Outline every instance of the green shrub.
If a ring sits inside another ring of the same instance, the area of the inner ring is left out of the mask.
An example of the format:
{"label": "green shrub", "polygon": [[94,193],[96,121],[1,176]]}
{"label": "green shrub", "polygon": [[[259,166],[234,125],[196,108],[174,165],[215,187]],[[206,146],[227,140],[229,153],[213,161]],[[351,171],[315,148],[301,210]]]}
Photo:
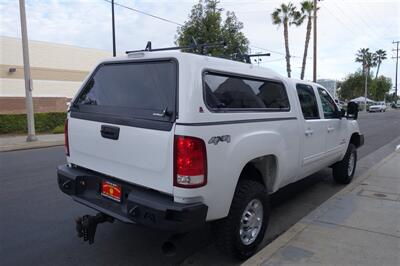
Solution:
{"label": "green shrub", "polygon": [[[0,134],[27,134],[27,127],[26,114],[0,114]],[[66,118],[66,112],[62,112],[60,113],[37,113],[34,115],[35,119],[35,126],[36,132],[41,133],[51,133],[55,128],[59,126],[63,126]]]}
{"label": "green shrub", "polygon": [[59,125],[55,127],[52,131],[53,134],[57,134],[64,133],[64,125]]}

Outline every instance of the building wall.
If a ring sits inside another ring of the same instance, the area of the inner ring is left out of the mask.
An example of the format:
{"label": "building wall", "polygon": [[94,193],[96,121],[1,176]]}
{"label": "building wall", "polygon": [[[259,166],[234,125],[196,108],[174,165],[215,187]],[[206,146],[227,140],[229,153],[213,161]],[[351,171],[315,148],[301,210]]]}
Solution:
{"label": "building wall", "polygon": [[[33,97],[34,113],[47,112],[65,112],[67,108],[67,105],[71,98],[61,97]],[[25,102],[25,97],[0,97],[0,114],[17,114],[26,113]]]}
{"label": "building wall", "polygon": [[[38,112],[57,111],[66,109],[65,101],[73,97],[84,79],[95,66],[99,60],[106,58],[111,57],[111,52],[99,50],[45,42],[35,41],[29,41],[29,50],[31,70],[32,85],[33,89],[32,94],[34,98],[35,108]],[[20,39],[0,36],[0,113],[13,113],[24,112],[24,108],[20,108],[24,104],[25,90],[22,51],[22,43]]]}

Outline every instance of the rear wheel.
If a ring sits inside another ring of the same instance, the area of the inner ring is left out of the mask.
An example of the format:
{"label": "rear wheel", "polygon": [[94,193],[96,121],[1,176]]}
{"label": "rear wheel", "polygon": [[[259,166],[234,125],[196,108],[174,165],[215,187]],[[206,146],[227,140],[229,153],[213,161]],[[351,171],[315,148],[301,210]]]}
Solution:
{"label": "rear wheel", "polygon": [[215,223],[216,229],[216,243],[218,248],[223,252],[242,260],[246,259],[254,254],[258,246],[263,239],[268,224],[269,216],[269,208],[268,193],[264,186],[256,181],[248,180],[240,180],[237,186],[229,213],[227,217]]}
{"label": "rear wheel", "polygon": [[355,172],[357,161],[357,150],[354,144],[350,143],[344,157],[340,162],[336,163],[333,167],[333,176],[334,180],[338,183],[345,184],[349,184],[353,178]]}

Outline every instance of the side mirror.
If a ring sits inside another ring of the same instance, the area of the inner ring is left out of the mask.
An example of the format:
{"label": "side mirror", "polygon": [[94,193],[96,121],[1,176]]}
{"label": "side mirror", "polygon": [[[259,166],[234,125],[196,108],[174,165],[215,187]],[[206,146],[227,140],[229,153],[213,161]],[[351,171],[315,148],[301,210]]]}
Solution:
{"label": "side mirror", "polygon": [[342,117],[346,117],[346,110],[342,108],[341,107],[340,114],[341,119]]}
{"label": "side mirror", "polygon": [[358,114],[359,108],[357,103],[353,102],[349,102],[347,106],[347,119],[352,119],[356,120],[358,118]]}
{"label": "side mirror", "polygon": [[343,109],[339,109],[341,110],[336,110],[335,113],[335,118],[343,119],[341,118],[346,117],[346,111]]}

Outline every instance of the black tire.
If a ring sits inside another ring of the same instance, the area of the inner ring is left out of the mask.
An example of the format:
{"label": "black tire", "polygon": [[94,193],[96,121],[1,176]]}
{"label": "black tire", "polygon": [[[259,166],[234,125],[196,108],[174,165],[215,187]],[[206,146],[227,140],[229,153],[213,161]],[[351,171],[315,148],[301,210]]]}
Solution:
{"label": "black tire", "polygon": [[[356,169],[357,161],[357,150],[355,145],[351,143],[350,143],[343,159],[339,162],[334,165],[332,169],[333,169],[333,178],[337,183],[344,184],[349,184],[352,180]],[[350,172],[349,164],[351,163],[351,155],[354,155],[353,166],[351,173]]]}
{"label": "black tire", "polygon": [[[220,220],[215,223],[216,235],[216,244],[219,250],[226,254],[237,258],[244,261],[255,253],[259,244],[260,244],[264,237],[265,232],[267,228],[270,214],[268,193],[265,187],[261,184],[255,181],[245,179],[240,181],[237,186],[228,216],[224,219]],[[240,234],[240,227],[243,213],[250,202],[255,199],[261,201],[263,212],[263,219],[260,230],[254,241],[246,245],[241,239]]]}

